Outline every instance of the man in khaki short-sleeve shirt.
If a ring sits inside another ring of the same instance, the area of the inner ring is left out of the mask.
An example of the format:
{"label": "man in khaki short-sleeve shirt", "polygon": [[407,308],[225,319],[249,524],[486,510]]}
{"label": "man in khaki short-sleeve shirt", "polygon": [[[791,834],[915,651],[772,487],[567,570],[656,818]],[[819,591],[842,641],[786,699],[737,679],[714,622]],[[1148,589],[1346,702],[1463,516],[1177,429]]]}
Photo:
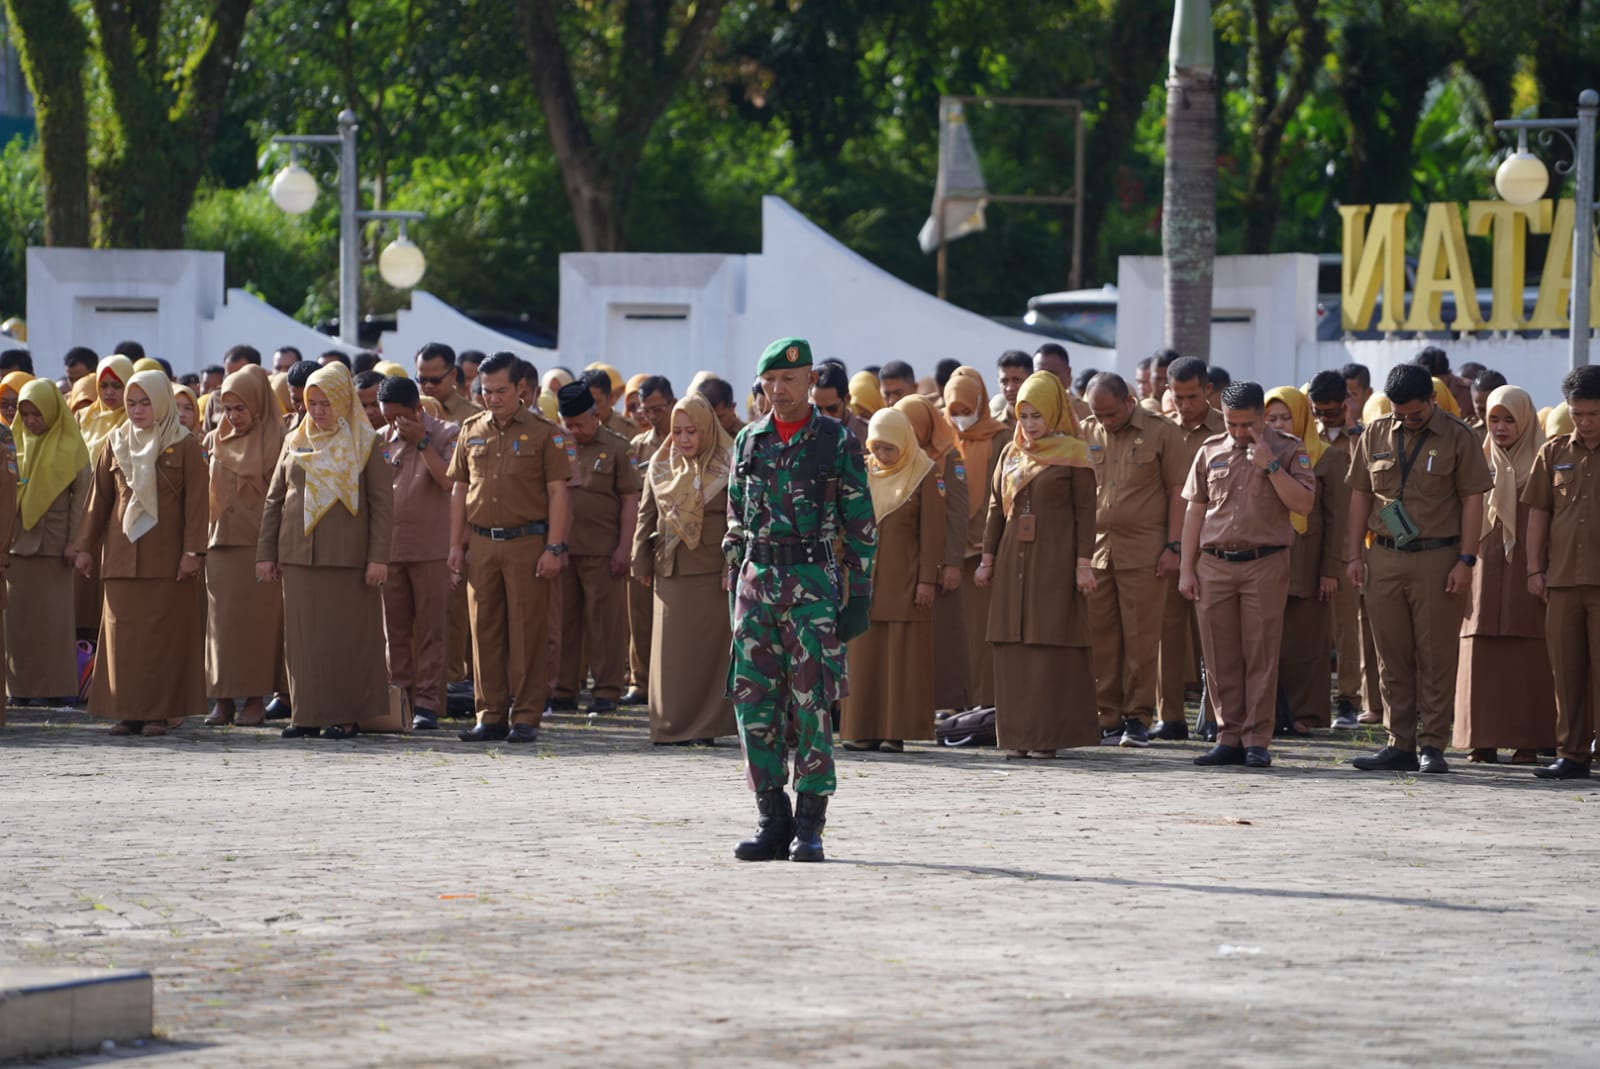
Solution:
{"label": "man in khaki short-sleeve shirt", "polygon": [[1096,540],[1093,561],[1097,586],[1090,598],[1090,617],[1102,741],[1135,747],[1146,746],[1156,701],[1159,645],[1168,575],[1176,573],[1179,559],[1173,548],[1179,542],[1184,506],[1181,497],[1188,453],[1175,426],[1139,407],[1121,376],[1105,373],[1092,377],[1085,392],[1094,415],[1083,427],[1097,481]]}
{"label": "man in khaki short-sleeve shirt", "polygon": [[[1352,492],[1346,545],[1368,549],[1352,553],[1346,576],[1364,591],[1378,660],[1389,745],[1378,754],[1354,761],[1361,770],[1447,772],[1443,751],[1451,735],[1460,628],[1468,605],[1486,492],[1493,482],[1477,436],[1459,419],[1438,408],[1433,399],[1433,382],[1426,369],[1411,363],[1393,368],[1385,385],[1394,411],[1368,424],[1352,449],[1348,484]],[[1381,518],[1384,508],[1399,499],[1416,529],[1416,539],[1402,546]]]}

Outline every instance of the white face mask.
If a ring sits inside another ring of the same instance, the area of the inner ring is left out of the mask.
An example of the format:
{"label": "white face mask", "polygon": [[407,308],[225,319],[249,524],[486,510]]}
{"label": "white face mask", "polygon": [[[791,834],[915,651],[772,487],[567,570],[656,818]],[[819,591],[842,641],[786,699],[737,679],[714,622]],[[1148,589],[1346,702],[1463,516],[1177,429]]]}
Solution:
{"label": "white face mask", "polygon": [[976,424],[978,417],[975,413],[964,416],[952,416],[951,421],[959,431],[967,431]]}

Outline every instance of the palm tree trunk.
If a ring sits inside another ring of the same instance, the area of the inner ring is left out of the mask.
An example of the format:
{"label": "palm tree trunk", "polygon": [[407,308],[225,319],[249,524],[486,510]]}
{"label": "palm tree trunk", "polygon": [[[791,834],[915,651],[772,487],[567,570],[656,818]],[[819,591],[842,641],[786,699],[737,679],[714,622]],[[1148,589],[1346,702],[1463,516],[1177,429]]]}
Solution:
{"label": "palm tree trunk", "polygon": [[1174,68],[1167,82],[1168,95],[1162,233],[1164,262],[1165,344],[1179,353],[1209,361],[1216,227],[1216,79],[1210,71]]}

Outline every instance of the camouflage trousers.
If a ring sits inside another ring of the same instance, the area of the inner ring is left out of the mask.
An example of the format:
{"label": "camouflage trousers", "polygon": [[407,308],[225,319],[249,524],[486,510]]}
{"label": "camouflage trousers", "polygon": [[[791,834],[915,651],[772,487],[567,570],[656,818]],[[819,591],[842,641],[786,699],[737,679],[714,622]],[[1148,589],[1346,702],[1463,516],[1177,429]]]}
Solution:
{"label": "camouflage trousers", "polygon": [[746,765],[747,783],[756,792],[783,788],[788,778],[788,746],[793,743],[795,791],[831,795],[836,785],[831,736],[830,706],[842,695],[843,650],[836,633],[836,607],[828,601],[781,607],[740,597],[735,603],[729,685]]}

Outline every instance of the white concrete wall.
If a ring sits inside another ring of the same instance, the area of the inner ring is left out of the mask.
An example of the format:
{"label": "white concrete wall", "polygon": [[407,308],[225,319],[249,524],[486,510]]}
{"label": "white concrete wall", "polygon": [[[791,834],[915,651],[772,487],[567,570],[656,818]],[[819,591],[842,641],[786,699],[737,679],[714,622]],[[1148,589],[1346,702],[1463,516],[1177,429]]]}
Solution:
{"label": "white concrete wall", "polygon": [[224,256],[221,252],[31,248],[27,252],[29,347],[39,373],[53,377],[62,374],[62,356],[73,346],[85,346],[104,356],[123,340],[140,341],[149,356],[166,358],[178,374],[220,362],[225,351],[235,344],[250,344],[261,350],[264,358],[284,344],[297,346],[309,357],[330,348],[353,350],[283,314],[243,290],[224,291]]}
{"label": "white concrete wall", "polygon": [[[1226,368],[1236,380],[1254,380],[1269,386],[1287,382],[1302,383],[1314,369],[1301,367],[1301,347],[1315,341],[1317,258],[1306,253],[1268,256],[1219,257],[1215,263],[1213,303],[1213,323],[1211,362]],[[1164,267],[1161,257],[1123,257],[1119,259],[1117,335],[1118,373],[1131,377],[1135,363],[1164,346]],[[1249,322],[1226,322],[1247,317]]]}
{"label": "white concrete wall", "polygon": [[[900,280],[845,247],[778,197],[763,198],[763,246],[755,255],[566,254],[561,257],[560,350],[563,364],[575,369],[599,359],[615,365],[625,376],[644,371],[666,374],[681,392],[696,370],[712,370],[740,391],[753,379],[756,360],[770,340],[791,334],[808,338],[818,359],[837,355],[853,369],[901,358],[926,376],[940,359],[953,357],[978,368],[991,378],[996,358],[1007,349],[1035,350],[1045,337],[1004,327],[954,306]],[[1095,365],[1107,367],[1113,353],[1095,349]]]}
{"label": "white concrete wall", "polygon": [[410,308],[397,311],[395,330],[383,333],[379,340],[379,346],[385,358],[411,370],[415,353],[428,343],[443,342],[457,351],[476,349],[484,352],[509,351],[534,363],[542,373],[556,362],[554,350],[528,344],[483,325],[425,291],[412,290]]}

